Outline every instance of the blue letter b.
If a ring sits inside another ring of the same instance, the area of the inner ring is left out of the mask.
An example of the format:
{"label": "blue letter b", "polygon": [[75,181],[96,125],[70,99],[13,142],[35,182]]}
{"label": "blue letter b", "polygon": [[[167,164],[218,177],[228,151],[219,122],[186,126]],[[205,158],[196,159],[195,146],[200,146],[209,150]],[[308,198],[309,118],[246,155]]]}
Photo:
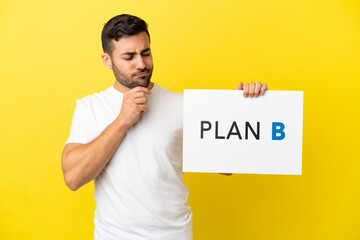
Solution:
{"label": "blue letter b", "polygon": [[[283,140],[285,138],[285,134],[284,130],[285,126],[283,123],[279,122],[273,122],[272,125],[272,140]],[[278,135],[279,134],[281,135]]]}

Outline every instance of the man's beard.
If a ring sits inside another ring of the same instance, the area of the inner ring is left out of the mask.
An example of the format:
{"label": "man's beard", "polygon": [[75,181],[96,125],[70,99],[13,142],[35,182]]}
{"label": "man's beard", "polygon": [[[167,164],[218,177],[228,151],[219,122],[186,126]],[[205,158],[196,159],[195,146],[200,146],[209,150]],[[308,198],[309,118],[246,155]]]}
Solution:
{"label": "man's beard", "polygon": [[[124,86],[131,89],[134,88],[138,86],[145,87],[147,88],[149,85],[153,70],[153,66],[151,69],[147,68],[142,69],[137,71],[130,76],[130,77],[123,73],[113,64],[112,66],[113,72],[117,81]],[[136,75],[138,75],[145,72],[149,74],[146,76],[134,79]]]}

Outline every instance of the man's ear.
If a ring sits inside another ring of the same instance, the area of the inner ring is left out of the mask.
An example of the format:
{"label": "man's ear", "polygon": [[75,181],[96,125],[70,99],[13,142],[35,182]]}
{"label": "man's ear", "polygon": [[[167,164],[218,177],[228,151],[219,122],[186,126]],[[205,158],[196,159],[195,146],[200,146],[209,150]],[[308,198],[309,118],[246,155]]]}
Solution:
{"label": "man's ear", "polygon": [[107,53],[102,53],[101,58],[102,56],[102,60],[106,68],[111,69],[112,69],[112,63],[110,55]]}

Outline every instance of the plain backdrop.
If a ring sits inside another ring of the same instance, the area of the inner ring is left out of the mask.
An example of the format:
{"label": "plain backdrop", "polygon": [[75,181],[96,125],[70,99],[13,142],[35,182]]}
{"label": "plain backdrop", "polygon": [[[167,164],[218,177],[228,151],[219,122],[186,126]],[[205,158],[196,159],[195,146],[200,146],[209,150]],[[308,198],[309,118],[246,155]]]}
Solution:
{"label": "plain backdrop", "polygon": [[40,0],[1,0],[0,5],[0,122],[1,126],[0,191],[0,239],[72,240],[93,239],[93,217],[95,206],[92,182],[73,192],[64,183],[60,162],[61,152],[69,134],[76,99],[104,90],[115,82],[113,74],[103,66],[100,56],[102,52],[100,37],[103,25],[113,16],[124,13],[137,15],[149,23],[154,64],[153,82],[179,93],[186,89],[236,89],[238,82],[263,81],[273,90],[304,90],[303,176],[291,176],[239,174],[228,177],[217,174],[186,173],[183,180],[190,191],[189,201],[193,214],[194,240],[228,239],[269,240],[326,239],[360,239],[359,115],[360,61],[360,2],[356,0],[305,0],[299,1],[279,0],[183,1],[104,0],[100,1]]}

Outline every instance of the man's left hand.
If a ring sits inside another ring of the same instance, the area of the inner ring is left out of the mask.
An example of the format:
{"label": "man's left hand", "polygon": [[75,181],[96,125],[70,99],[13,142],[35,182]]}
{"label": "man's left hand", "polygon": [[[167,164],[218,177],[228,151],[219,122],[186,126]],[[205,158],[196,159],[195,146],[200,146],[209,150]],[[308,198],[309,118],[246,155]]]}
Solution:
{"label": "man's left hand", "polygon": [[263,96],[266,90],[268,90],[267,84],[266,83],[262,84],[259,80],[257,83],[253,82],[242,84],[244,83],[240,82],[237,88],[237,90],[243,90],[243,95],[245,98],[250,97],[250,98],[254,97]]}

